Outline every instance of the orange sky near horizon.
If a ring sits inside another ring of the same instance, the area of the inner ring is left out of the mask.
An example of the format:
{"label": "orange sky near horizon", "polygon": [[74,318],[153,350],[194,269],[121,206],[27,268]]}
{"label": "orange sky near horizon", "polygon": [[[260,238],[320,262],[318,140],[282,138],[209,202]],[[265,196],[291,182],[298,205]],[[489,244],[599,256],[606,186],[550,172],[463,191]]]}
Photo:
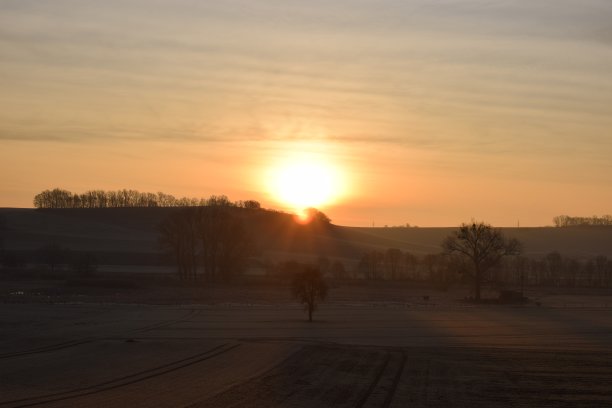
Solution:
{"label": "orange sky near horizon", "polygon": [[132,189],[199,197],[224,194],[233,200],[257,199],[267,208],[294,210],[269,187],[278,163],[302,154],[328,164],[342,180],[329,202],[319,205],[336,224],[360,226],[387,225],[452,226],[473,218],[501,226],[551,226],[554,215],[598,215],[612,213],[612,75],[612,3],[597,1],[542,0],[535,5],[528,1],[411,0],[301,2],[296,0],[261,2],[234,0],[224,2],[127,0],[103,2],[60,0],[52,4],[9,1],[0,3],[0,195],[0,206],[31,207],[34,194],[55,186],[78,192],[93,189]]}

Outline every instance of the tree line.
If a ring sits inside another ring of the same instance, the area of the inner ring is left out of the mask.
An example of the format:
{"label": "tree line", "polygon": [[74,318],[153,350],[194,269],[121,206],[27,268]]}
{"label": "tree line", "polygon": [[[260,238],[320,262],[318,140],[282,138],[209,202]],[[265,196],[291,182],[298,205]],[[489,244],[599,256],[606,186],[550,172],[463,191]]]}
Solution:
{"label": "tree line", "polygon": [[[578,257],[566,256],[556,251],[537,257],[528,257],[519,254],[508,256],[483,274],[481,282],[498,286],[509,285],[573,287],[612,288],[612,260],[605,255],[598,255]],[[331,272],[329,276],[336,278],[363,278],[373,280],[403,280],[428,282],[439,288],[444,288],[454,284],[467,283],[473,280],[474,269],[462,257],[444,252],[419,256],[394,248],[384,251],[374,250],[363,254],[355,268],[346,270],[341,276]]]}
{"label": "tree line", "polygon": [[34,207],[39,209],[58,208],[114,208],[137,207],[188,207],[211,206],[234,207],[252,209],[261,209],[260,203],[254,200],[236,201],[230,201],[226,195],[213,195],[207,198],[196,198],[182,197],[178,198],[172,195],[160,192],[154,193],[125,189],[113,191],[99,190],[90,190],[81,194],[73,193],[67,190],[57,188],[50,190],[45,190],[35,196],[33,200]]}
{"label": "tree line", "polygon": [[512,284],[516,285],[522,283],[527,286],[566,287],[612,288],[612,261],[605,255],[599,255],[587,257],[576,257],[564,256],[556,250],[538,258],[528,258],[522,256],[508,259],[500,265],[495,272],[495,281],[504,284]]}
{"label": "tree line", "polygon": [[[499,288],[507,286],[544,286],[612,288],[612,261],[605,255],[586,257],[565,257],[556,250],[540,257],[529,257],[522,255],[522,244],[514,239],[505,237],[500,230],[483,223],[468,223],[461,226],[442,242],[443,252],[419,256],[394,248],[383,250],[371,250],[364,253],[354,267],[348,270],[337,260],[332,262],[324,256],[319,258],[318,267],[324,274],[333,278],[361,278],[373,280],[407,280],[427,282],[441,289],[460,283],[468,283],[473,285],[476,299],[480,298],[481,286],[486,284]],[[279,275],[288,272],[296,268],[290,261],[269,269]]]}
{"label": "tree line", "polygon": [[565,215],[561,215],[553,218],[553,222],[556,227],[586,226],[612,226],[612,215],[607,215],[587,217],[578,217]]}
{"label": "tree line", "polygon": [[66,267],[81,277],[85,277],[93,275],[97,271],[98,262],[97,258],[93,253],[89,252],[74,251],[64,247],[57,243],[52,241],[31,252],[28,256],[16,251],[5,251],[0,246],[0,265],[5,268],[10,269],[24,269],[27,263],[34,263],[47,266],[52,278],[56,278],[55,272],[64,272]]}

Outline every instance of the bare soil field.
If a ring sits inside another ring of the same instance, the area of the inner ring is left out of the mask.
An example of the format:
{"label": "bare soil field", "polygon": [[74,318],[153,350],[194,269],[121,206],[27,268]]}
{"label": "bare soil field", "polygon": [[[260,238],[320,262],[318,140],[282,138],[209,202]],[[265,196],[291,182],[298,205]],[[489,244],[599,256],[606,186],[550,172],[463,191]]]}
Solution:
{"label": "bare soil field", "polygon": [[277,287],[231,286],[211,288],[206,303],[177,302],[177,297],[184,295],[179,287],[165,304],[116,303],[117,297],[82,291],[79,302],[72,297],[45,302],[23,300],[0,305],[0,407],[345,407],[495,407],[612,407],[612,309],[599,303],[607,297],[603,293],[595,301],[581,293],[540,292],[544,303],[519,306],[473,305],[458,301],[462,291],[428,292],[430,300],[423,300],[424,288],[365,287],[360,285],[337,287],[333,299],[321,306],[312,323],[308,323],[302,309]]}

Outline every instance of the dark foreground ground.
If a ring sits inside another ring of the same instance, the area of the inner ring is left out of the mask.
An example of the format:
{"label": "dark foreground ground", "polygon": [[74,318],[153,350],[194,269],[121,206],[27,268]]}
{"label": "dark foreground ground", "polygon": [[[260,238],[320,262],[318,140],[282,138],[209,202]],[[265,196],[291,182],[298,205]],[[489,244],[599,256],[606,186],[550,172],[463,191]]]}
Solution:
{"label": "dark foreground ground", "polygon": [[[595,297],[542,293],[542,305],[507,306],[491,305],[476,306],[456,301],[458,293],[433,293],[426,303],[422,297],[423,288],[405,292],[393,287],[375,287],[370,295],[363,287],[336,288],[336,295],[315,314],[315,322],[307,323],[301,309],[276,288],[213,287],[205,304],[140,304],[110,303],[112,291],[103,296],[73,290],[63,304],[59,293],[50,304],[46,295],[5,295],[0,311],[0,407],[50,406],[55,407],[468,407],[612,407],[612,311],[606,303],[608,296]],[[22,282],[20,287],[27,293],[29,287]]]}

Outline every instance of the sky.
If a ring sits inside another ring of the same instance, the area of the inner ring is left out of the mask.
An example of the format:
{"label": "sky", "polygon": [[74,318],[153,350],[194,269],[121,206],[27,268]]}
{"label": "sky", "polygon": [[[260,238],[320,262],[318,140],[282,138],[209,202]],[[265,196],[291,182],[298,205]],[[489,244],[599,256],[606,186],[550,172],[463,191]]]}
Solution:
{"label": "sky", "polygon": [[452,226],[477,218],[498,226],[550,226],[555,215],[589,216],[612,213],[612,3],[608,0],[310,0],[215,0],[56,0],[52,1],[2,0],[0,6],[0,207],[31,207],[34,194],[57,186],[77,193],[92,189],[132,189],[197,197],[224,194],[233,200],[256,199],[266,208],[294,210],[274,184],[289,162],[305,160],[329,171],[306,180],[298,177],[294,185],[316,185],[329,175],[334,194],[319,206],[336,224],[359,226],[385,225]]}

